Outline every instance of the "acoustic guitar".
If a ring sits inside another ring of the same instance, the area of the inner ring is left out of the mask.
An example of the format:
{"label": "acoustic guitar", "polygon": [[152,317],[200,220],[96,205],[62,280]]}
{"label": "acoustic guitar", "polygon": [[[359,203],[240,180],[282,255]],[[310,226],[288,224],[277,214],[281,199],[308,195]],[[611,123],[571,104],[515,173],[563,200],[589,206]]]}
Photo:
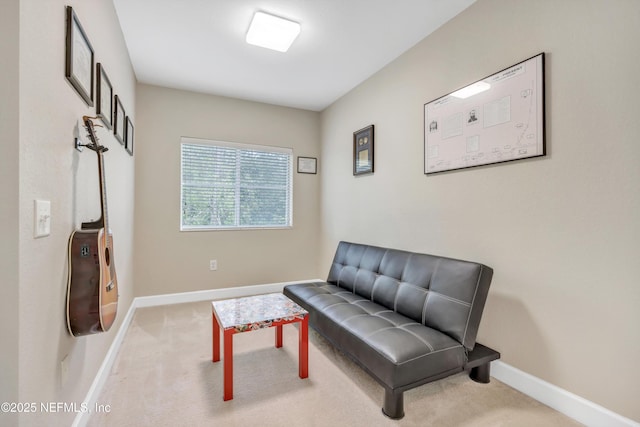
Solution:
{"label": "acoustic guitar", "polygon": [[97,153],[100,188],[101,216],[97,221],[83,222],[80,230],[75,230],[70,236],[68,248],[69,271],[67,293],[67,327],[74,337],[108,331],[116,319],[118,292],[113,252],[113,237],[108,223],[106,187],[103,154],[109,149],[99,144],[91,117],[83,116],[83,122],[91,142],[84,146]]}

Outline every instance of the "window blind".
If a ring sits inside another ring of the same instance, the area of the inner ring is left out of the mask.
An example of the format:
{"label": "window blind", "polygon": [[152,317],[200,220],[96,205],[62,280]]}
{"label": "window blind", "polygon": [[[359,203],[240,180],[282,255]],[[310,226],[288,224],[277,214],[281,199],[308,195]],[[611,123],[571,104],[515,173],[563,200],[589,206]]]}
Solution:
{"label": "window blind", "polygon": [[285,148],[241,144],[229,142],[196,140],[191,138],[182,138],[181,151],[181,230],[251,228],[269,228],[290,227],[292,223],[292,172],[293,154],[291,149]]}

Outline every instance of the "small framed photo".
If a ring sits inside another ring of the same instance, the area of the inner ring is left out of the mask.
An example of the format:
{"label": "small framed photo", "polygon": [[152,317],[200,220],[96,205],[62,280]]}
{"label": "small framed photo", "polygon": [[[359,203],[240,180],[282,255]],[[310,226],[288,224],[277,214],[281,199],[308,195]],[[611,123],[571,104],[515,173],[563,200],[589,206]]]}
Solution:
{"label": "small framed photo", "polygon": [[298,163],[297,164],[297,172],[307,174],[317,174],[317,158],[307,157],[303,157],[299,156],[297,159]]}
{"label": "small framed photo", "polygon": [[115,95],[115,102],[114,125],[114,134],[117,140],[123,145],[125,145],[126,114],[120,98],[118,95]]}
{"label": "small framed photo", "polygon": [[132,156],[133,156],[134,134],[134,127],[129,116],[126,117],[125,139],[126,143],[125,144],[125,148],[128,153]]}
{"label": "small framed photo", "polygon": [[372,173],[374,172],[374,125],[370,125],[353,133],[353,175],[358,175]]}
{"label": "small framed photo", "polygon": [[113,88],[109,79],[101,63],[98,63],[96,72],[97,76],[97,88],[96,93],[97,97],[96,108],[96,114],[108,129],[112,129],[113,111]]}
{"label": "small framed photo", "polygon": [[71,6],[67,6],[66,47],[65,76],[81,97],[89,107],[93,107],[94,93],[94,51],[76,15]]}

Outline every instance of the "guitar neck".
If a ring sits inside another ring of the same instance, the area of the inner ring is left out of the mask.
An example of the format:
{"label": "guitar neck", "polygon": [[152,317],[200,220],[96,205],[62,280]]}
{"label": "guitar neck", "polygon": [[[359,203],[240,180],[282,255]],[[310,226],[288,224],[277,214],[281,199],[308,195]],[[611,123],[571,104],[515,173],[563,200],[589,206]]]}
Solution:
{"label": "guitar neck", "polygon": [[98,151],[99,174],[100,182],[101,213],[102,228],[104,228],[107,232],[111,229],[109,227],[108,216],[107,195],[106,188],[106,184],[104,164],[102,151]]}
{"label": "guitar neck", "polygon": [[100,196],[101,214],[100,218],[94,221],[84,222],[81,225],[81,229],[85,230],[92,229],[98,229],[103,228],[108,231],[109,229],[107,206],[106,185],[106,181],[104,171],[104,163],[101,151],[98,154],[99,175],[100,183]]}

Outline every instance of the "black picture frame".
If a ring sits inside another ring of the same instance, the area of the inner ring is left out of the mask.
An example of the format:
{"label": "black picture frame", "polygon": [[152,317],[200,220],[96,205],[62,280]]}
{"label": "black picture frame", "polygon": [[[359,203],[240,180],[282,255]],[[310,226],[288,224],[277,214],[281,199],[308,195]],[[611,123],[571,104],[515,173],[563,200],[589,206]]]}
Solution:
{"label": "black picture frame", "polygon": [[372,173],[374,172],[374,125],[370,125],[353,133],[353,175],[360,175]]}
{"label": "black picture frame", "polygon": [[66,47],[65,70],[65,76],[80,96],[90,108],[93,106],[94,94],[94,67],[95,61],[93,48],[75,12],[71,6],[67,6],[66,11]]}
{"label": "black picture frame", "polygon": [[126,140],[125,147],[126,151],[133,157],[134,135],[134,127],[132,122],[129,116],[127,116],[125,121],[126,125],[125,130],[125,142]]}
{"label": "black picture frame", "polygon": [[317,158],[310,157],[298,156],[297,159],[297,172],[305,174],[317,174]]}
{"label": "black picture frame", "polygon": [[115,95],[115,101],[114,124],[113,129],[114,135],[121,145],[125,145],[126,113],[123,106],[121,99],[118,95]]}
{"label": "black picture frame", "polygon": [[536,158],[546,156],[545,93],[545,54],[543,52],[495,73],[455,91],[424,104],[424,173],[428,175]]}
{"label": "black picture frame", "polygon": [[97,63],[96,76],[97,74],[96,97],[96,114],[102,121],[106,128],[112,129],[113,123],[113,87],[107,75],[103,65],[101,63]]}

